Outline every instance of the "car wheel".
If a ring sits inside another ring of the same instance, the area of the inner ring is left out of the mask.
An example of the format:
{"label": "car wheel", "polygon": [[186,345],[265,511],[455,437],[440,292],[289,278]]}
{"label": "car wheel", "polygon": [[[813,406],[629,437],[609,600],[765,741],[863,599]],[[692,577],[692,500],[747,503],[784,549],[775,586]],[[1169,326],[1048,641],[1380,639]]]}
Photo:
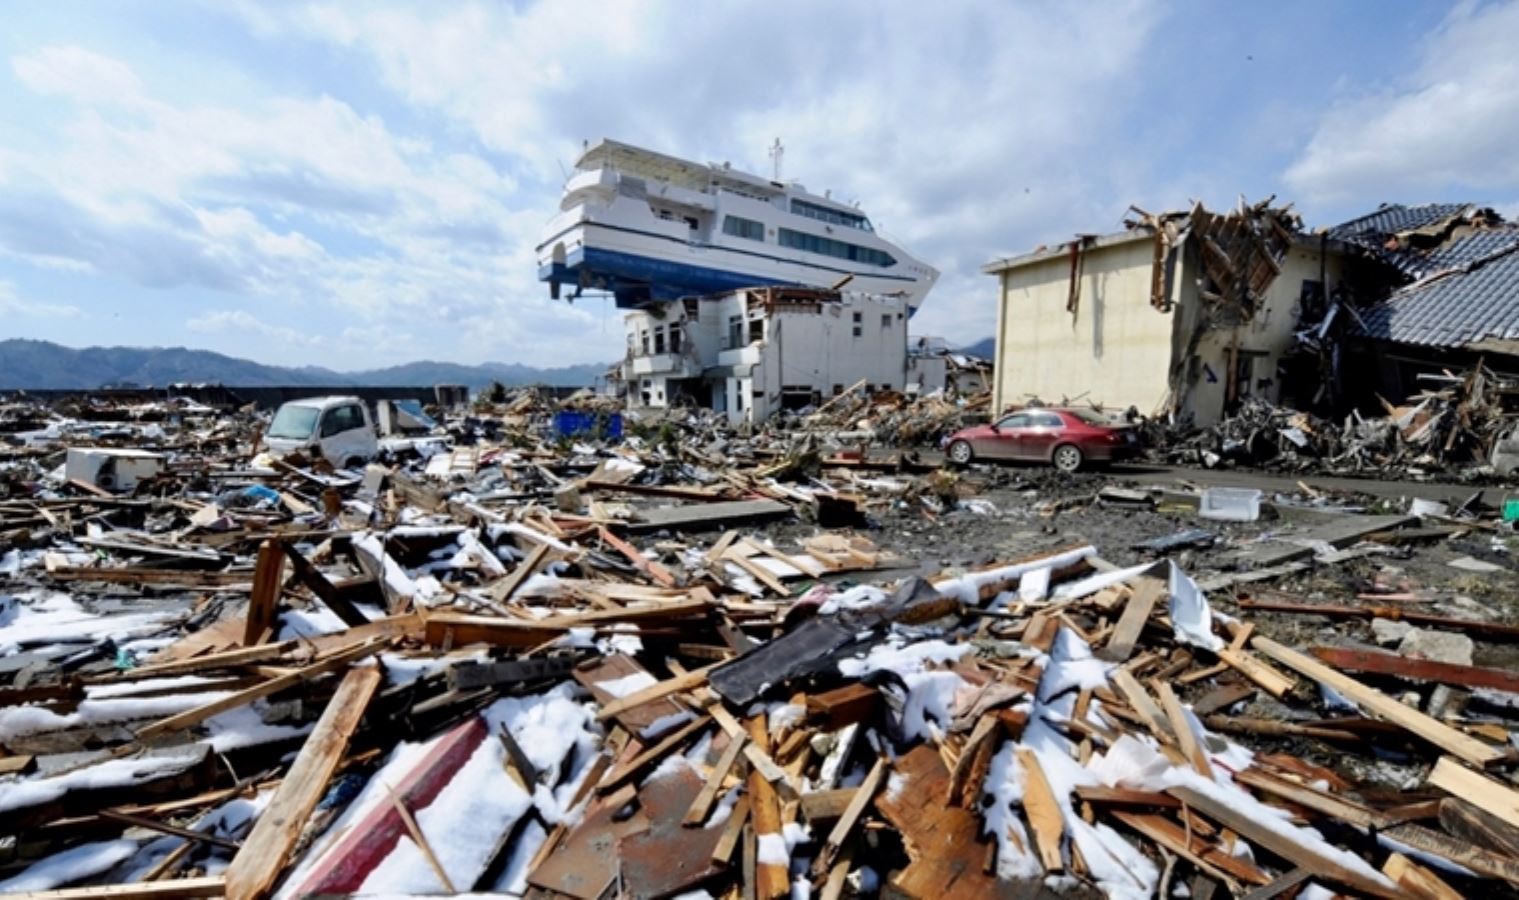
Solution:
{"label": "car wheel", "polygon": [[965,441],[956,441],[949,446],[947,453],[949,460],[957,465],[965,465],[970,463],[973,458],[973,452],[969,443]]}
{"label": "car wheel", "polygon": [[364,462],[360,457],[351,457],[344,461],[343,468],[349,470],[363,468]]}
{"label": "car wheel", "polygon": [[1064,473],[1073,473],[1080,469],[1084,460],[1084,456],[1079,448],[1070,444],[1064,444],[1055,448],[1052,457],[1052,463],[1057,470]]}

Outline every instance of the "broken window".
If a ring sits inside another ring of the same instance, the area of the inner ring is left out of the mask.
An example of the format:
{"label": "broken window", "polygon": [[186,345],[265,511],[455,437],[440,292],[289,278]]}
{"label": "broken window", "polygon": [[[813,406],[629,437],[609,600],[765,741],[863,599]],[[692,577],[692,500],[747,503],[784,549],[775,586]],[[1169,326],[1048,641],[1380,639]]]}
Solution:
{"label": "broken window", "polygon": [[678,325],[671,325],[669,331],[669,349],[672,354],[677,354],[681,352],[682,337],[683,329]]}
{"label": "broken window", "polygon": [[640,335],[641,351],[643,355],[647,356],[650,352],[650,336],[648,330],[641,330]]}
{"label": "broken window", "polygon": [[764,319],[754,319],[749,321],[749,342],[752,343],[764,340],[765,326]]}
{"label": "broken window", "polygon": [[743,316],[730,316],[728,320],[728,328],[727,339],[725,343],[725,349],[733,349],[743,346]]}
{"label": "broken window", "polygon": [[665,353],[666,347],[666,330],[664,326],[659,326],[654,329],[654,354],[661,354]]}

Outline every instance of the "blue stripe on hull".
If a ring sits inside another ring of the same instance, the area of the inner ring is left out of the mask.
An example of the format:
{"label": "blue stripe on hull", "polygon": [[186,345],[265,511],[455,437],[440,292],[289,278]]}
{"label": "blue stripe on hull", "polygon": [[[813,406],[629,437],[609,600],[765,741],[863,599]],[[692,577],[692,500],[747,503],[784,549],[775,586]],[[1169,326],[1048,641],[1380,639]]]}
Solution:
{"label": "blue stripe on hull", "polygon": [[612,291],[619,307],[635,307],[653,300],[674,299],[686,296],[722,293],[750,287],[788,284],[792,282],[597,248],[584,248],[571,253],[564,264],[540,267],[539,280],[547,282],[556,282],[573,290],[584,282],[589,287]]}

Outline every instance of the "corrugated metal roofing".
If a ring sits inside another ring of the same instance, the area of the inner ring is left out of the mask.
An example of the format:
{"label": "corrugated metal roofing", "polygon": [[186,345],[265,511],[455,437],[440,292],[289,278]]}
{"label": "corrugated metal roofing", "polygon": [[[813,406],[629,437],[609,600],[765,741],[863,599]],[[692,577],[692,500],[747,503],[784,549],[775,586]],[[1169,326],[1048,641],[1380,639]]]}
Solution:
{"label": "corrugated metal roofing", "polygon": [[1437,252],[1448,256],[1448,265],[1466,265],[1509,247],[1509,252],[1472,267],[1469,271],[1456,271],[1411,285],[1393,294],[1387,301],[1361,313],[1362,333],[1372,338],[1408,344],[1454,348],[1485,339],[1519,340],[1519,251],[1519,233],[1511,228],[1474,234]]}
{"label": "corrugated metal roofing", "polygon": [[1473,204],[1465,203],[1436,203],[1409,207],[1399,204],[1386,205],[1372,213],[1333,227],[1328,231],[1331,237],[1346,240],[1381,237],[1424,228],[1442,221],[1467,210]]}

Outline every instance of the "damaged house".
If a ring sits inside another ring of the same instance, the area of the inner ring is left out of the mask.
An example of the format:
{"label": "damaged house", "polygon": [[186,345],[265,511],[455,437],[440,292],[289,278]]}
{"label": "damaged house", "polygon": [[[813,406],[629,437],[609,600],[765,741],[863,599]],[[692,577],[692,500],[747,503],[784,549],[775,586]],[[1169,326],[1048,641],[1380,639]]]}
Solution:
{"label": "damaged house", "polygon": [[1360,291],[1375,301],[1360,307],[1346,326],[1348,364],[1343,368],[1352,396],[1374,401],[1374,396],[1402,398],[1429,386],[1430,379],[1481,366],[1493,375],[1519,381],[1519,227],[1505,222],[1491,210],[1462,202],[1413,206],[1391,205],[1331,229],[1329,234],[1379,264],[1384,283]]}
{"label": "damaged house", "polygon": [[1217,214],[1196,203],[1190,211],[1153,215],[1138,210],[1123,232],[1081,236],[1067,243],[990,263],[982,270],[999,278],[999,305],[993,405],[998,410],[1037,399],[1044,402],[1083,402],[1207,425],[1226,417],[1249,396],[1277,403],[1296,347],[1296,332],[1305,311],[1322,307],[1341,279],[1346,247],[1328,236],[1302,234],[1300,219],[1287,207],[1274,207],[1269,200]]}
{"label": "damaged house", "polygon": [[861,384],[872,390],[903,391],[907,377],[907,304],[903,297],[796,287],[763,287],[703,298],[688,298],[657,303],[626,315],[627,354],[620,373],[629,406],[659,408],[688,404],[725,412],[730,423],[760,424],[777,410],[806,408]]}

